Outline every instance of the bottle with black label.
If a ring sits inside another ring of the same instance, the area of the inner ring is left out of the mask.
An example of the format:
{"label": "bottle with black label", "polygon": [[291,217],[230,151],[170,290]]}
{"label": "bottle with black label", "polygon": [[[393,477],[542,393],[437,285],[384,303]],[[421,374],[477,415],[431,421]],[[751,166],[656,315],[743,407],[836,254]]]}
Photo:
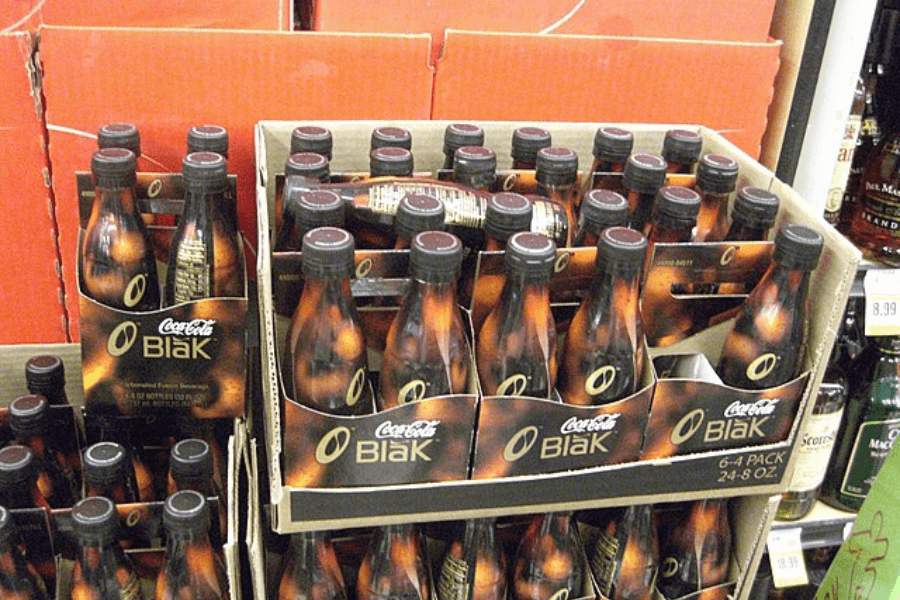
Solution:
{"label": "bottle with black label", "polygon": [[744,389],[761,389],[779,386],[794,378],[805,354],[810,273],[816,268],[823,245],[823,237],[812,228],[801,225],[785,225],[776,236],[773,262],[740,308],[725,341],[717,371],[724,384]]}
{"label": "bottle with black label", "polygon": [[37,355],[29,358],[25,366],[25,377],[27,387],[30,393],[44,396],[51,405],[65,405],[69,404],[65,386],[65,367],[61,357],[54,355]]}
{"label": "bottle with black label", "polygon": [[182,170],[186,192],[184,210],[172,238],[166,281],[166,302],[171,306],[200,299],[218,297],[244,297],[244,275],[238,235],[227,213],[227,192],[229,187],[226,161],[223,156],[210,152],[196,152],[184,157]]}
{"label": "bottle with black label", "polygon": [[704,499],[684,504],[658,517],[663,527],[660,532],[660,563],[657,586],[666,598],[677,598],[727,582],[732,549],[732,538],[727,499]]}
{"label": "bottle with black label", "polygon": [[659,546],[653,505],[633,505],[625,508],[619,509],[600,532],[594,547],[589,550],[589,563],[603,597],[609,600],[652,600],[659,562]]}
{"label": "bottle with black label", "polygon": [[484,251],[503,251],[510,236],[523,231],[529,231],[532,223],[533,215],[533,204],[531,200],[523,195],[511,192],[500,192],[492,196],[487,203],[484,229],[485,237]]}
{"label": "bottle with black label", "polygon": [[304,287],[287,333],[287,343],[284,355],[286,360],[282,375],[286,390],[296,402],[330,414],[347,415],[370,414],[374,406],[367,382],[367,360],[366,339],[350,289],[350,278],[354,271],[354,238],[347,232],[339,228],[323,227],[308,232],[303,239],[303,263]]}
{"label": "bottle with black label", "polygon": [[417,527],[412,524],[399,524],[382,527],[376,530],[359,570],[356,588],[358,600],[431,600],[431,584],[427,561],[424,552],[424,545]]}
{"label": "bottle with black label", "polygon": [[455,182],[470,188],[486,192],[490,192],[496,182],[496,172],[497,168],[496,155],[492,149],[482,146],[465,146],[457,149],[454,156],[453,167],[453,178]]}
{"label": "bottle with black label", "polygon": [[619,192],[623,190],[621,177],[608,177],[609,173],[622,173],[628,157],[631,153],[634,141],[634,135],[629,131],[611,126],[602,126],[596,131],[593,143],[593,162],[582,187],[585,193],[591,189],[607,189]]}
{"label": "bottle with black label", "polygon": [[410,287],[388,333],[378,392],[378,409],[383,410],[436,396],[463,393],[466,389],[470,366],[470,351],[461,314],[456,301],[457,281],[460,272],[463,250],[461,242],[453,234],[437,231],[426,231],[415,236],[410,253]]}
{"label": "bottle with black label", "polygon": [[139,600],[143,598],[140,582],[131,562],[124,552],[117,539],[119,516],[112,501],[103,497],[91,497],[80,501],[72,509],[71,514],[73,530],[79,546],[70,583],[70,598],[89,598],[93,600]]}
{"label": "bottle with black label", "polygon": [[[538,194],[563,207],[567,218],[567,228],[570,234],[574,233],[577,205],[579,200],[578,169],[578,156],[572,149],[560,147],[549,147],[539,150],[536,156],[536,169],[535,176]],[[566,247],[571,246],[571,240],[567,236]]]}
{"label": "bottle with black label", "polygon": [[4,506],[11,510],[33,508],[51,509],[38,485],[38,467],[35,461],[33,452],[26,446],[15,444],[0,449],[0,505]]}
{"label": "bottle with black label", "polygon": [[507,591],[506,558],[502,548],[497,538],[495,519],[491,518],[467,519],[461,536],[453,540],[448,548],[443,560],[437,585],[437,600],[505,600]]}
{"label": "bottle with black label", "polygon": [[688,174],[693,173],[702,150],[702,137],[699,133],[688,130],[673,129],[666,132],[661,153],[667,164],[667,172],[672,173]]}
{"label": "bottle with black label", "polygon": [[666,161],[660,156],[647,153],[634,153],[629,157],[624,170],[623,183],[629,207],[628,212],[627,226],[646,234],[653,211],[653,206],[655,197],[660,188],[664,185],[666,177]]}
{"label": "bottle with black label", "polygon": [[414,172],[414,159],[412,153],[406,148],[394,146],[381,146],[370,151],[370,177],[411,177]]}
{"label": "bottle with black label", "polygon": [[403,198],[399,203],[394,225],[396,236],[396,241],[393,249],[409,249],[413,239],[417,234],[428,231],[440,231],[444,229],[445,217],[444,205],[438,199],[431,196],[416,194],[412,194]]}
{"label": "bottle with black label", "polygon": [[544,129],[536,127],[521,127],[514,130],[512,137],[511,146],[512,168],[520,170],[533,170],[536,166],[536,159],[538,151],[543,148],[549,147],[553,144],[550,132]]}
{"label": "bottle with black label", "polygon": [[866,497],[900,430],[900,337],[886,336],[874,338],[875,343],[867,349],[853,367],[853,390],[840,426],[841,435],[830,461],[820,497],[827,504],[844,510],[857,511]]}
{"label": "bottle with black label", "polygon": [[454,168],[454,157],[457,149],[464,147],[483,146],[485,135],[483,128],[474,124],[458,123],[454,123],[447,126],[444,133],[443,144],[444,163],[442,168],[446,170]]}
{"label": "bottle with black label", "polygon": [[163,517],[166,534],[166,546],[156,585],[156,600],[229,600],[229,592],[225,569],[217,550],[210,541],[210,515],[208,503],[204,495],[192,490],[183,490],[170,495],[165,502]]}
{"label": "bottle with black label", "polygon": [[623,226],[626,222],[628,211],[628,203],[621,194],[607,189],[594,189],[583,195],[579,209],[578,225],[573,240],[573,246],[582,247],[596,247],[601,232],[608,227]]}
{"label": "bottle with black label", "polygon": [[13,518],[8,510],[0,505],[0,566],[0,597],[11,600],[50,600],[45,583],[38,573],[34,566],[30,564],[21,550],[22,540]]}
{"label": "bottle with black label", "polygon": [[136,181],[135,156],[129,149],[108,148],[96,151],[92,158],[91,168],[96,184],[93,206],[82,240],[79,270],[82,290],[86,296],[113,308],[129,312],[155,310],[160,307],[160,290],[152,244],[143,220],[137,209],[134,190]]}
{"label": "bottle with black label", "polygon": [[307,232],[318,227],[343,227],[345,218],[345,208],[343,200],[334,192],[327,190],[316,190],[305,192],[292,191],[284,200],[284,209],[282,223],[276,238],[274,251],[299,251],[303,237]]}
{"label": "bottle with black label", "polygon": [[571,512],[554,512],[534,516],[518,547],[515,560],[512,582],[512,600],[548,600],[560,598],[578,598],[582,596],[585,575],[580,542],[576,532],[574,520]]}
{"label": "bottle with black label", "polygon": [[291,136],[290,149],[290,154],[303,153],[315,153],[324,156],[329,162],[333,157],[333,136],[331,131],[323,127],[311,125],[304,125],[294,129]]}
{"label": "bottle with black label", "polygon": [[291,535],[290,544],[278,586],[277,600],[347,600],[347,593],[341,569],[333,546],[327,532],[302,532]]}
{"label": "bottle with black label", "polygon": [[638,297],[642,266],[645,260],[647,241],[641,233],[624,227],[612,227],[602,232],[597,248],[595,273],[588,293],[573,318],[566,337],[559,372],[557,388],[564,403],[585,406],[608,404],[629,396],[636,391],[640,380],[643,361],[643,324],[639,310]]}
{"label": "bottle with black label", "polygon": [[551,240],[539,234],[520,232],[509,238],[504,259],[506,279],[499,301],[488,315],[478,334],[477,345],[477,367],[484,395],[528,396],[548,399],[556,383],[557,365],[557,337],[554,320],[550,308],[548,283],[552,275],[556,258],[556,246]]}
{"label": "bottle with black label", "polygon": [[701,196],[702,201],[700,211],[697,220],[697,227],[693,238],[693,242],[718,242],[724,239],[729,230],[728,215],[728,206],[731,195],[735,189],[738,176],[738,163],[731,158],[720,154],[706,154],[702,158],[697,167],[696,189]]}
{"label": "bottle with black label", "polygon": [[84,451],[83,458],[83,474],[85,493],[85,497],[96,496],[105,496],[117,504],[135,503],[139,501],[136,478],[133,465],[124,446],[114,442],[105,441],[93,444]]}

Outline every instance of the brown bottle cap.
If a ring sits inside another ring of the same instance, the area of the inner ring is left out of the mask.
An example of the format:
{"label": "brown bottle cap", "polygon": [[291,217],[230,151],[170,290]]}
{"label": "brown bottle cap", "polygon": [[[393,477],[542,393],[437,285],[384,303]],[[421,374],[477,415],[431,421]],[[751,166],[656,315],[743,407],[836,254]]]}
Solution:
{"label": "brown bottle cap", "polygon": [[170,454],[170,469],[173,480],[180,485],[189,485],[198,483],[205,484],[209,482],[213,475],[214,466],[212,453],[208,444],[204,440],[193,438],[178,441],[173,447]]}
{"label": "brown bottle cap", "polygon": [[620,128],[609,126],[599,127],[595,135],[593,145],[593,154],[596,159],[608,162],[624,162],[632,151],[634,141],[634,137],[632,133],[626,130]]}
{"label": "brown bottle cap", "polygon": [[319,154],[326,157],[329,161],[332,159],[333,145],[333,137],[331,131],[325,128],[317,126],[301,126],[294,129],[292,133],[290,147],[291,154],[303,152],[309,152]]}
{"label": "brown bottle cap", "polygon": [[778,196],[766,190],[755,187],[747,186],[740,189],[737,194],[732,209],[732,221],[740,222],[749,227],[763,229],[768,229],[774,224],[780,204]]}
{"label": "brown bottle cap", "polygon": [[28,482],[34,479],[37,475],[36,466],[34,463],[34,455],[30,448],[20,445],[11,445],[0,449],[0,487],[9,485],[11,486]]}
{"label": "brown bottle cap", "polygon": [[297,225],[300,230],[307,231],[320,227],[342,227],[345,219],[345,205],[340,196],[332,190],[314,190],[308,192],[300,193],[297,201],[290,204]]}
{"label": "brown bottle cap", "polygon": [[40,435],[47,433],[49,410],[49,403],[43,395],[29,394],[17,398],[10,403],[9,410],[10,427],[15,435],[25,436]]}
{"label": "brown bottle cap", "polygon": [[584,194],[580,207],[580,215],[583,227],[594,234],[599,236],[603,229],[609,227],[623,225],[627,219],[628,203],[622,195],[614,191],[602,189],[595,189]]}
{"label": "brown bottle cap", "polygon": [[443,154],[453,156],[458,148],[469,146],[483,146],[485,134],[483,128],[473,124],[455,123],[447,126],[445,130],[443,144]]}
{"label": "brown bottle cap", "polygon": [[444,229],[445,221],[445,211],[443,203],[435,197],[422,194],[409,194],[400,200],[395,217],[394,226],[398,237],[410,241],[416,234],[424,231],[439,230]]}
{"label": "brown bottle cap", "polygon": [[113,484],[124,479],[127,472],[128,462],[128,454],[124,446],[114,442],[105,441],[93,444],[86,449],[83,454],[83,475],[86,483],[100,487]]}
{"label": "brown bottle cap", "polygon": [[542,234],[529,232],[520,232],[508,237],[505,255],[505,267],[520,274],[540,279],[547,279],[551,276],[556,258],[556,245],[552,240]]}
{"label": "brown bottle cap", "polygon": [[219,191],[226,189],[228,185],[227,178],[227,160],[220,154],[209,152],[195,152],[187,155],[183,158],[182,172],[186,187],[193,188],[201,188]]}
{"label": "brown bottle cap", "polygon": [[212,152],[220,154],[227,158],[229,147],[229,138],[227,130],[223,127],[216,125],[201,125],[191,127],[187,134],[187,153],[200,152]]}
{"label": "brown bottle cap", "polygon": [[355,242],[353,236],[345,230],[333,227],[320,227],[307,232],[304,236],[302,242],[302,271],[304,275],[315,277],[335,277],[339,278],[348,277],[354,273],[354,258]]}
{"label": "brown bottle cap", "polygon": [[163,520],[167,533],[182,539],[201,537],[208,534],[210,526],[210,517],[209,508],[206,498],[201,494],[193,490],[181,490],[169,496],[165,502]]}
{"label": "brown bottle cap", "polygon": [[523,195],[510,192],[502,192],[493,195],[488,201],[486,206],[484,230],[486,235],[505,242],[510,236],[518,232],[530,230],[533,213],[533,203]]}
{"label": "brown bottle cap", "polygon": [[26,382],[29,390],[33,393],[40,393],[46,389],[53,389],[57,387],[63,387],[65,384],[65,368],[62,360],[59,356],[53,355],[37,355],[28,359],[25,366],[25,370]]}
{"label": "brown bottle cap", "polygon": [[98,148],[122,148],[130,150],[137,156],[141,156],[141,148],[139,131],[136,125],[129,123],[110,123],[101,126],[98,131],[97,137],[98,143]]}
{"label": "brown bottle cap", "polygon": [[397,147],[411,150],[411,134],[408,130],[397,127],[380,127],[373,130],[371,137],[370,148],[375,149],[385,147]]}
{"label": "brown bottle cap", "polygon": [[665,160],[682,163],[692,163],[697,161],[700,155],[702,147],[702,137],[698,133],[687,130],[674,129],[666,132],[663,143],[662,155]]}
{"label": "brown bottle cap", "polygon": [[410,266],[412,277],[429,282],[446,282],[455,281],[459,276],[463,255],[463,246],[459,239],[451,233],[440,231],[426,231],[416,234],[411,243]]}
{"label": "brown bottle cap", "polygon": [[511,150],[511,155],[514,160],[524,162],[535,162],[537,153],[540,149],[551,146],[551,136],[550,132],[544,129],[536,127],[520,127],[513,132]]}
{"label": "brown bottle cap", "polygon": [[655,194],[665,183],[667,163],[661,156],[649,153],[634,153],[628,159],[625,166],[623,176],[623,184],[625,188],[643,194]]}
{"label": "brown bottle cap", "polygon": [[611,227],[604,230],[599,236],[596,260],[596,266],[606,269],[614,267],[631,270],[640,268],[645,260],[647,248],[647,239],[641,232],[625,227]]}
{"label": "brown bottle cap", "polygon": [[735,190],[739,168],[737,162],[727,156],[719,154],[707,154],[702,157],[697,167],[697,187],[704,191],[715,193],[729,193]]}
{"label": "brown bottle cap", "polygon": [[76,536],[81,544],[87,546],[97,546],[104,545],[115,541],[118,527],[118,515],[112,501],[104,497],[95,496],[81,500],[72,507],[71,514],[73,529]]}
{"label": "brown bottle cap", "polygon": [[289,156],[285,164],[285,176],[300,176],[318,180],[323,182],[327,181],[330,174],[330,168],[328,160],[325,156],[317,153],[307,152],[298,152]]}
{"label": "brown bottle cap", "polygon": [[372,150],[370,154],[370,172],[373,177],[380,176],[412,176],[414,168],[413,155],[409,150],[401,147],[384,146]]}
{"label": "brown bottle cap", "polygon": [[136,179],[136,156],[131,150],[120,148],[105,148],[93,152],[91,166],[92,173],[99,187],[108,188],[118,188],[134,186]]}
{"label": "brown bottle cap", "polygon": [[803,225],[791,224],[781,228],[775,238],[774,260],[786,267],[810,271],[816,268],[823,246],[824,241],[822,235],[814,229]]}
{"label": "brown bottle cap", "polygon": [[550,185],[568,184],[574,182],[577,176],[578,164],[578,156],[574,150],[562,147],[547,147],[539,150],[536,155],[536,180],[540,183]]}

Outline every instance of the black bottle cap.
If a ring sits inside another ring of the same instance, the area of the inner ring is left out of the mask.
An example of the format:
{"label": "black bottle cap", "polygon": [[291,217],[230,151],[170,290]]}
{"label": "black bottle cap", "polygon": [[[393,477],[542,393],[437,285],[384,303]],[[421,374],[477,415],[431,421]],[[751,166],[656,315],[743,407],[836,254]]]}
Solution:
{"label": "black bottle cap", "polygon": [[409,194],[400,200],[394,222],[395,231],[400,238],[410,240],[418,233],[426,231],[443,230],[445,222],[445,210],[442,202],[432,196],[421,194]]}
{"label": "black bottle cap", "polygon": [[9,510],[7,510],[4,506],[0,506],[0,543],[7,543],[12,540],[16,539],[18,532],[17,528]]}
{"label": "black bottle cap", "polygon": [[482,146],[463,146],[456,150],[454,156],[454,171],[467,174],[486,173],[495,173],[497,165],[496,153],[492,149]]}
{"label": "black bottle cap", "polygon": [[562,147],[547,147],[539,150],[536,156],[536,179],[539,183],[548,184],[559,184],[570,183],[577,178],[578,158],[576,151]]}
{"label": "black bottle cap", "polygon": [[118,528],[118,515],[112,501],[104,497],[95,496],[83,499],[74,505],[71,511],[73,530],[80,543],[85,546],[97,546],[109,544],[115,540]]}
{"label": "black bottle cap", "polygon": [[37,475],[33,452],[28,447],[20,445],[10,445],[0,449],[0,487],[7,485],[15,485],[25,483],[34,479]]}
{"label": "black bottle cap", "polygon": [[696,224],[701,205],[701,197],[697,192],[689,188],[678,186],[664,186],[659,189],[654,201],[655,221],[661,225],[675,229],[693,228]]}
{"label": "black bottle cap", "polygon": [[703,191],[715,193],[729,193],[734,191],[738,176],[738,163],[729,157],[721,154],[707,154],[702,157],[697,167],[697,187]]}
{"label": "black bottle cap", "polygon": [[535,162],[537,153],[541,149],[551,146],[551,136],[550,132],[544,129],[536,127],[520,127],[513,132],[511,150],[511,157],[516,161],[532,163]]}
{"label": "black bottle cap", "polygon": [[552,273],[556,259],[556,245],[552,240],[542,234],[529,232],[520,232],[508,237],[505,258],[505,265],[507,269],[537,279],[549,279]]}
{"label": "black bottle cap", "polygon": [[806,226],[793,224],[784,226],[778,231],[775,240],[774,260],[787,267],[811,271],[817,266],[824,242],[822,235],[815,230]]}
{"label": "black bottle cap", "polygon": [[370,154],[370,172],[373,177],[380,176],[412,176],[414,168],[413,155],[409,150],[401,147],[384,146],[372,150]]}
{"label": "black bottle cap", "polygon": [[304,236],[302,242],[302,271],[304,275],[315,277],[335,277],[339,278],[348,277],[354,272],[354,258],[355,242],[353,236],[348,232],[342,229],[333,227],[320,227],[307,232]]}
{"label": "black bottle cap", "polygon": [[195,152],[186,155],[183,160],[182,173],[187,187],[201,187],[205,189],[220,191],[226,189],[228,185],[227,161],[222,155],[211,152]]}
{"label": "black bottle cap", "polygon": [[740,189],[735,197],[732,209],[732,221],[738,221],[751,228],[768,229],[774,224],[780,204],[778,196],[766,190],[755,187],[747,186]]}
{"label": "black bottle cap", "polygon": [[596,260],[596,265],[600,268],[607,269],[615,267],[627,270],[640,269],[646,257],[647,245],[647,239],[641,232],[625,227],[610,227],[601,232],[598,242]]}
{"label": "black bottle cap", "polygon": [[451,233],[440,231],[427,231],[416,234],[412,241],[410,249],[410,269],[413,277],[424,281],[439,283],[455,281],[459,277],[463,254],[463,246],[459,239]]}
{"label": "black bottle cap", "polygon": [[200,483],[205,484],[212,480],[214,466],[212,453],[208,443],[201,439],[189,438],[180,441],[173,446],[170,455],[170,471],[173,479],[179,486]]}
{"label": "black bottle cap", "polygon": [[83,476],[87,484],[100,487],[113,484],[122,480],[126,477],[128,465],[128,453],[124,446],[114,442],[105,441],[93,444],[86,449],[83,454]]}
{"label": "black bottle cap", "polygon": [[665,160],[682,163],[693,163],[697,161],[700,156],[702,145],[702,137],[697,132],[675,129],[666,132],[663,143],[662,155]]}
{"label": "black bottle cap", "polygon": [[411,134],[408,130],[397,127],[380,127],[373,130],[371,136],[370,149],[375,149],[385,147],[396,147],[411,150]]}
{"label": "black bottle cap", "polygon": [[444,133],[443,148],[443,154],[453,156],[458,148],[469,146],[483,146],[485,134],[483,128],[473,124],[455,123],[447,126]]}
{"label": "black bottle cap", "polygon": [[600,234],[602,230],[608,227],[623,225],[627,219],[628,207],[627,200],[620,194],[611,190],[595,189],[584,194],[580,207],[581,226],[596,235]]}
{"label": "black bottle cap", "polygon": [[117,188],[134,186],[136,179],[136,156],[132,151],[122,148],[105,148],[95,151],[92,156],[91,169],[98,186],[106,188]]}
{"label": "black bottle cap", "polygon": [[333,139],[331,131],[325,128],[317,126],[301,126],[294,129],[291,137],[290,150],[291,154],[306,152],[316,153],[326,157],[329,161],[332,159],[333,145]]}
{"label": "black bottle cap", "polygon": [[42,435],[47,433],[49,410],[49,404],[45,396],[34,394],[19,396],[9,404],[10,427],[15,435],[20,436]]}
{"label": "black bottle cap", "polygon": [[53,389],[57,387],[63,387],[65,384],[65,368],[61,358],[55,355],[36,355],[28,359],[25,366],[25,375],[28,388],[32,393],[40,393],[46,389]]}
{"label": "black bottle cap", "polygon": [[193,490],[181,490],[169,496],[165,502],[163,520],[166,531],[171,535],[181,538],[195,538],[207,535],[210,528],[210,515],[209,508],[206,498],[201,494]]}
{"label": "black bottle cap", "polygon": [[345,205],[340,196],[332,190],[314,190],[300,193],[296,201],[290,204],[298,228],[304,232],[319,227],[343,227],[345,215]]}
{"label": "black bottle cap", "polygon": [[201,125],[192,127],[188,130],[187,137],[187,153],[200,152],[212,152],[220,154],[224,157],[228,158],[229,142],[229,136],[227,130],[223,127],[216,125]]}
{"label": "black bottle cap", "polygon": [[501,192],[493,195],[486,204],[484,231],[486,235],[504,242],[514,233],[530,230],[533,212],[533,203],[523,195],[510,192]]}
{"label": "black bottle cap", "polygon": [[655,194],[659,188],[664,185],[666,176],[667,163],[661,156],[648,153],[633,153],[628,159],[625,166],[623,176],[623,184],[625,188],[643,194]]}
{"label": "black bottle cap", "polygon": [[97,136],[98,144],[98,148],[102,149],[107,148],[122,148],[130,150],[137,156],[141,156],[141,148],[139,131],[136,125],[129,123],[110,123],[102,125],[99,129]]}
{"label": "black bottle cap", "polygon": [[286,161],[285,166],[285,176],[300,176],[325,182],[327,181],[330,174],[330,168],[328,160],[325,156],[317,153],[307,152],[299,152],[290,155]]}
{"label": "black bottle cap", "polygon": [[624,162],[632,151],[634,141],[634,137],[632,133],[626,130],[620,128],[609,126],[599,127],[595,134],[593,145],[593,154],[596,159],[603,161],[612,163],[617,162]]}

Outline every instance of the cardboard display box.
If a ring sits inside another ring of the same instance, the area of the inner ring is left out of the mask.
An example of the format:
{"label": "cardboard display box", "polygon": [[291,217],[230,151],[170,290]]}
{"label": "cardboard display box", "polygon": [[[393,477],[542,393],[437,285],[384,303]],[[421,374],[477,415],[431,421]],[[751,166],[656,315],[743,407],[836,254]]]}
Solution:
{"label": "cardboard display box", "polygon": [[[260,313],[263,349],[263,387],[274,529],[279,532],[341,527],[367,517],[372,523],[395,522],[399,514],[422,519],[452,512],[459,516],[537,512],[550,505],[574,508],[636,502],[692,499],[715,493],[725,496],[781,492],[785,472],[789,472],[792,443],[801,419],[794,419],[787,439],[779,443],[664,458],[567,472],[475,481],[337,489],[298,489],[284,485],[281,405],[278,397],[272,302],[272,285],[269,243],[275,196],[275,174],[281,172],[289,149],[288,139],[297,122],[262,122],[257,125],[259,248],[258,264]],[[704,136],[704,152],[722,152],[737,160],[748,183],[771,190],[783,200],[778,223],[802,223],[816,228],[826,238],[825,250],[810,287],[816,290],[809,325],[810,364],[814,366],[797,412],[804,416],[810,407],[809,397],[820,381],[860,254],[820,218],[807,212],[801,199],[740,150],[709,129],[693,127]],[[333,131],[336,141],[332,168],[336,171],[363,171],[371,128],[387,122],[317,122]],[[392,123],[412,131],[414,155],[419,168],[442,165],[442,134],[448,122],[399,122]],[[553,134],[554,144],[574,148],[584,162],[590,159],[592,138],[598,124],[542,123]],[[481,122],[486,131],[486,145],[497,150],[502,167],[512,130],[522,122]],[[658,151],[668,126],[623,125],[635,133],[635,150]],[[472,506],[476,497],[481,507]]]}

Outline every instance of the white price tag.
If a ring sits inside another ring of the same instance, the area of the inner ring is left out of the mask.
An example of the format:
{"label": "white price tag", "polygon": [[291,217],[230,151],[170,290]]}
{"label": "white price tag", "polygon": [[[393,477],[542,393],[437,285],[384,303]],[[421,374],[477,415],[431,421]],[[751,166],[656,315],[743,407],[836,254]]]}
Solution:
{"label": "white price tag", "polygon": [[782,588],[806,585],[809,581],[802,551],[801,536],[802,528],[783,529],[771,530],[769,534],[767,544],[773,579],[773,583],[776,588]]}
{"label": "white price tag", "polygon": [[872,336],[900,335],[900,269],[869,269],[864,276],[865,308],[865,335]]}

